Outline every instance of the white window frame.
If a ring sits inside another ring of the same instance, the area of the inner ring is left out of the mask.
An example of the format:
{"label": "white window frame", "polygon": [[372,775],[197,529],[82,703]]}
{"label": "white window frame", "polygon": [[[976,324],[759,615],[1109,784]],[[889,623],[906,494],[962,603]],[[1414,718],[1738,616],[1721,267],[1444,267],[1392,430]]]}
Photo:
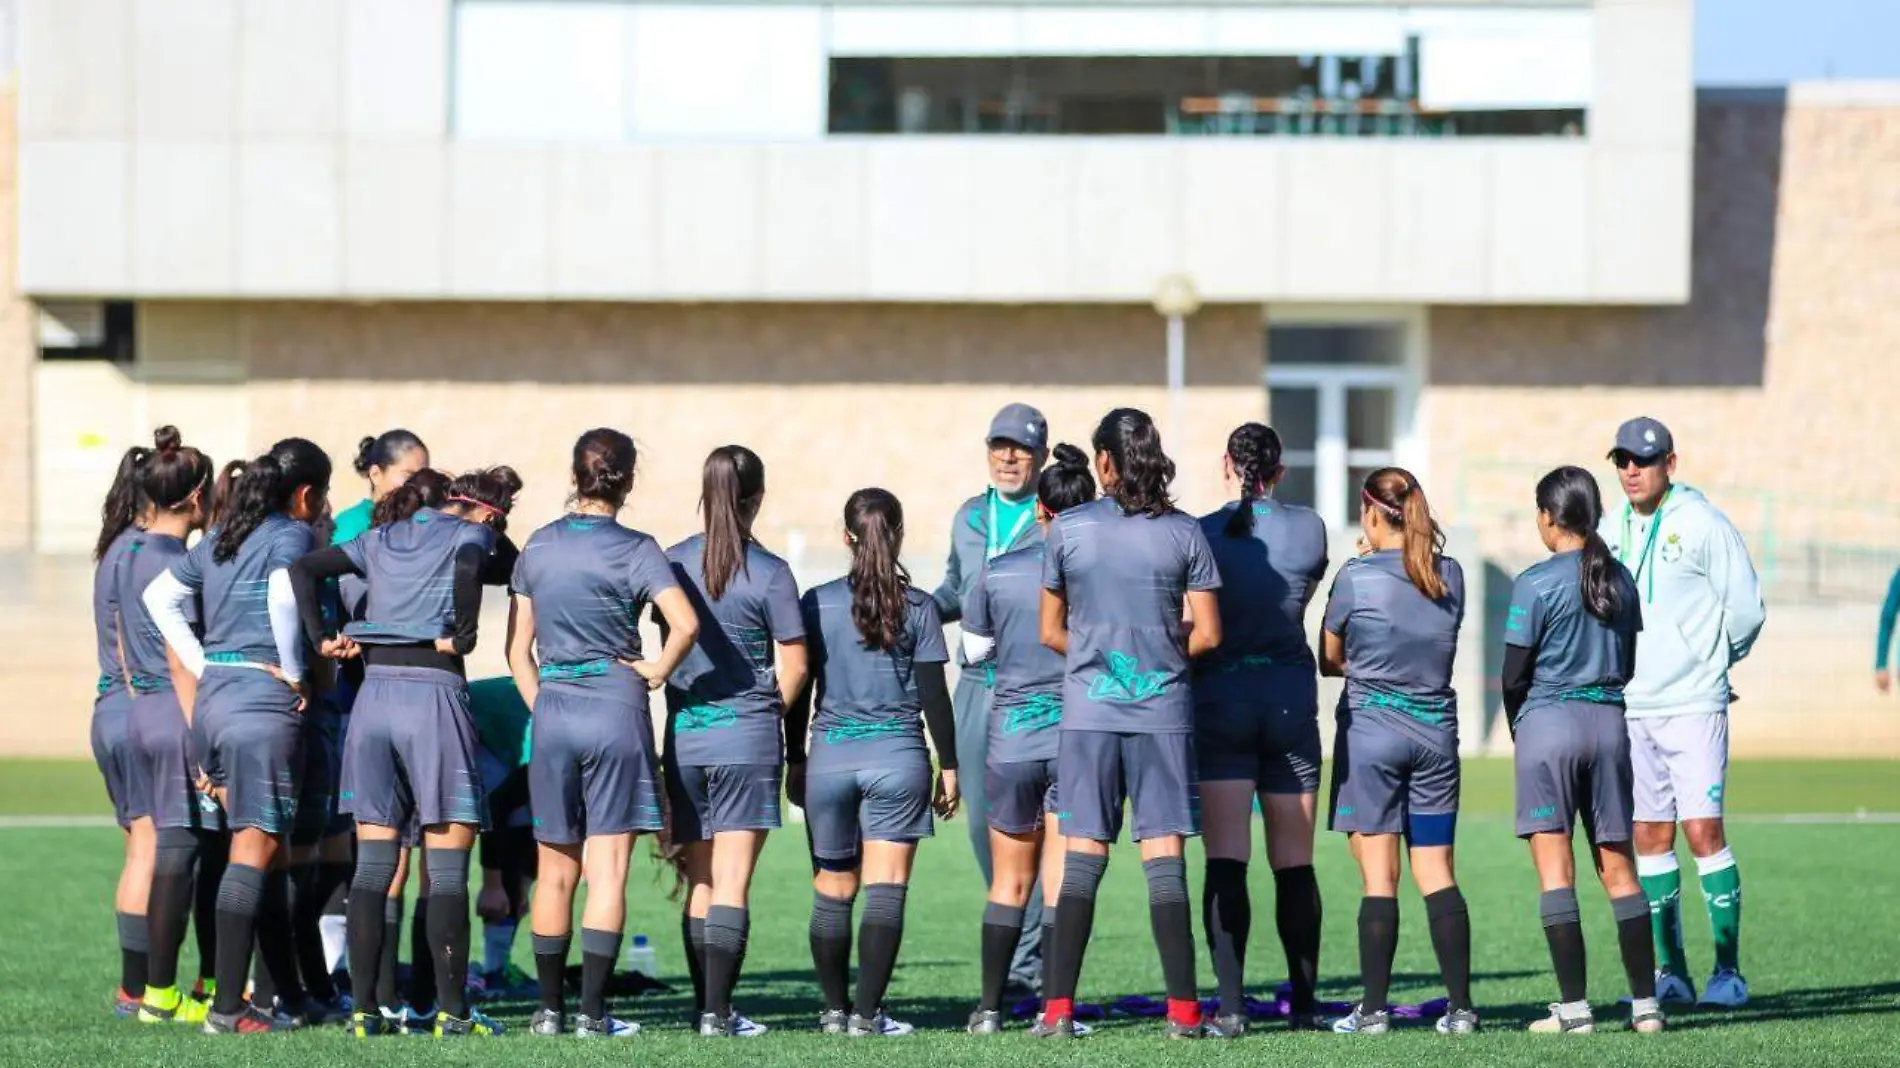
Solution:
{"label": "white window frame", "polygon": [[[1391,464],[1407,468],[1424,484],[1429,484],[1424,381],[1428,358],[1429,316],[1425,306],[1355,305],[1271,305],[1265,308],[1262,338],[1274,326],[1392,326],[1402,330],[1402,359],[1392,366],[1276,363],[1269,349],[1263,375],[1263,387],[1314,388],[1318,393],[1316,448],[1287,452],[1282,459],[1287,465],[1310,467],[1314,472],[1315,508],[1333,530],[1346,526],[1350,509],[1343,477],[1350,468]],[[1347,448],[1347,389],[1367,386],[1393,389],[1394,440],[1391,450]]]}

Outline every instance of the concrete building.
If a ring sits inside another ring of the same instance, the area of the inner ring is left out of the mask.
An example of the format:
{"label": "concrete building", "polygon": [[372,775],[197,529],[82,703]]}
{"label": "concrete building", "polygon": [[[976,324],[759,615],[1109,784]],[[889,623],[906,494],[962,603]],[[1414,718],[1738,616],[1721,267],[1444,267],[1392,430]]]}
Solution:
{"label": "concrete building", "polygon": [[[295,431],[348,458],[362,434],[408,425],[448,468],[506,460],[526,475],[525,517],[556,512],[573,434],[602,423],[634,432],[644,453],[630,521],[667,538],[691,529],[700,458],[731,439],[757,448],[772,474],[762,536],[823,574],[850,489],[883,483],[904,497],[918,579],[934,582],[953,506],[981,486],[981,428],[1006,399],[1038,403],[1061,439],[1080,440],[1106,407],[1133,403],[1156,412],[1180,465],[1184,507],[1214,506],[1223,436],[1240,420],[1270,418],[1294,449],[1284,494],[1316,504],[1342,533],[1357,516],[1351,487],[1366,468],[1396,461],[1418,471],[1464,549],[1512,570],[1534,554],[1527,497],[1535,476],[1559,461],[1599,465],[1615,422],[1643,410],[1675,427],[1688,479],[1708,488],[1748,532],[1781,596],[1858,592],[1900,540],[1900,468],[1841,459],[1893,454],[1900,246],[1900,90],[1852,84],[1696,96],[1690,0],[1205,2],[741,4],[460,0],[16,0],[10,11],[18,61],[1,119],[0,226],[15,228],[0,315],[0,544],[32,595],[0,618],[45,643],[29,690],[86,692],[84,598],[67,603],[101,492],[117,453],[165,421],[222,460]],[[1772,620],[1756,689],[1779,714],[1815,701],[1815,679],[1861,670],[1861,640],[1781,646]],[[1195,294],[1176,391],[1156,291],[1185,280]],[[1484,630],[1474,628],[1464,688],[1484,690]],[[61,711],[60,739],[83,739],[83,702]],[[340,463],[339,506],[358,492]]]}

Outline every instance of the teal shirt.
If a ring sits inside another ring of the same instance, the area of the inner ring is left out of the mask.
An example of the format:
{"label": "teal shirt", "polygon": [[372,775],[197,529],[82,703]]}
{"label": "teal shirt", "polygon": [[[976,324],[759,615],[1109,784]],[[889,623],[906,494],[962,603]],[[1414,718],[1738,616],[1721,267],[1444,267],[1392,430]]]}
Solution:
{"label": "teal shirt", "polygon": [[352,541],[370,529],[373,505],[369,499],[365,499],[334,516],[334,530],[331,545],[341,545]]}
{"label": "teal shirt", "polygon": [[518,767],[527,765],[531,752],[531,711],[520,695],[511,676],[471,681],[468,685],[470,697],[470,712],[480,744],[504,762]]}
{"label": "teal shirt", "polygon": [[1877,671],[1888,669],[1894,641],[1896,619],[1900,617],[1900,571],[1895,572],[1880,613],[1878,628],[1875,666]]}

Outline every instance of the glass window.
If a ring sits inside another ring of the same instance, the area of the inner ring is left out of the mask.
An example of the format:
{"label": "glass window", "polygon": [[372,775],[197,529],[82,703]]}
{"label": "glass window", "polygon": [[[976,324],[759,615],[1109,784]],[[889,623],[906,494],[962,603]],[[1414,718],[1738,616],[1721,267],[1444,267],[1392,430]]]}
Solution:
{"label": "glass window", "polygon": [[1269,396],[1269,423],[1281,437],[1283,452],[1311,452],[1317,447],[1319,414],[1319,391],[1314,388],[1290,386],[1278,386],[1271,389]]}
{"label": "glass window", "polygon": [[1391,386],[1374,387],[1354,387],[1346,389],[1346,428],[1347,448],[1352,452],[1369,451],[1390,452],[1394,446],[1396,434],[1395,417],[1395,391]]}
{"label": "glass window", "polygon": [[1275,487],[1274,498],[1310,508],[1316,507],[1316,487],[1315,470],[1313,466],[1289,464],[1281,480]]}
{"label": "glass window", "polygon": [[1402,326],[1390,324],[1366,324],[1362,325],[1275,325],[1268,327],[1267,338],[1269,367],[1275,364],[1401,366],[1405,359],[1405,332]]}

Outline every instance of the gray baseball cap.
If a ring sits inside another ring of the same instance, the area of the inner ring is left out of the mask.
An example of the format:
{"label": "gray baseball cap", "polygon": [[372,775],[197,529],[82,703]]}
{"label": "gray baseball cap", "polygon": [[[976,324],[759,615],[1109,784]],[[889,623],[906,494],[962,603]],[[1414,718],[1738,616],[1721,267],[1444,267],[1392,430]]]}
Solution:
{"label": "gray baseball cap", "polygon": [[986,441],[1006,440],[1037,450],[1047,448],[1048,430],[1046,419],[1038,409],[1022,403],[1011,403],[1000,410],[991,421]]}
{"label": "gray baseball cap", "polygon": [[1674,452],[1673,438],[1669,430],[1660,422],[1650,417],[1642,416],[1624,422],[1618,429],[1610,455],[1614,456],[1618,452],[1624,452],[1643,460],[1647,460]]}

